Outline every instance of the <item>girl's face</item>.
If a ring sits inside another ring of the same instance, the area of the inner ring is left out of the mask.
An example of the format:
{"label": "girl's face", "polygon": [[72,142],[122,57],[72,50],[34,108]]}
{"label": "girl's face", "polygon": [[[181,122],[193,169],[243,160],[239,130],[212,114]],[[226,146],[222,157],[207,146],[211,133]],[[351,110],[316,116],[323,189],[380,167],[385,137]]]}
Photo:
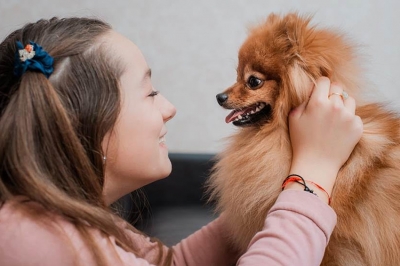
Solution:
{"label": "girl's face", "polygon": [[106,157],[105,166],[105,181],[103,194],[106,203],[110,204],[122,196],[151,182],[168,176],[171,171],[171,163],[168,157],[168,152],[164,137],[167,133],[166,122],[175,116],[176,110],[174,106],[154,89],[151,82],[151,72],[142,54],[136,45],[123,36],[111,30],[104,38],[106,42],[110,47],[109,52],[121,62],[124,70],[120,82],[121,98],[122,102],[120,114],[112,131],[107,133],[103,141],[102,146]]}

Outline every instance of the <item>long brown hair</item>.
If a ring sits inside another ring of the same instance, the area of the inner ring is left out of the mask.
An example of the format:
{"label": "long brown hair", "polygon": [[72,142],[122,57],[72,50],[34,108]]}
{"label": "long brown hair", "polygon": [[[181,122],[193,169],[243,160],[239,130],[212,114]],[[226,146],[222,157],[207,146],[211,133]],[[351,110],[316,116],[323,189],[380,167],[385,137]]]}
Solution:
{"label": "long brown hair", "polygon": [[[106,133],[112,130],[120,110],[120,100],[119,79],[124,69],[107,51],[107,45],[101,44],[100,37],[112,29],[109,25],[97,19],[81,18],[71,18],[61,19],[53,18],[26,25],[10,34],[0,45],[0,202],[5,202],[17,196],[21,196],[38,203],[51,212],[55,212],[65,217],[74,224],[90,247],[99,265],[105,265],[105,260],[88,232],[87,223],[106,234],[115,236],[119,245],[126,250],[141,256],[122,229],[115,224],[116,217],[105,204],[102,197],[102,192],[104,181],[104,171],[102,141]],[[48,80],[43,73],[28,71],[19,78],[13,75],[14,57],[16,50],[16,40],[24,44],[33,41],[42,46],[54,59],[54,72]],[[166,257],[165,264],[170,264],[171,251]],[[164,256],[160,247],[159,264]]]}

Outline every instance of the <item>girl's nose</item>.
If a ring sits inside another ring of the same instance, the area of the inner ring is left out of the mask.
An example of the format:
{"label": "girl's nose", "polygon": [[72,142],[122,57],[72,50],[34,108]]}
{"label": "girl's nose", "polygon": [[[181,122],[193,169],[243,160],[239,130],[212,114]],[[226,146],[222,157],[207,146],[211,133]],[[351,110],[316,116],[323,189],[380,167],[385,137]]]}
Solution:
{"label": "girl's nose", "polygon": [[163,99],[163,103],[162,112],[165,123],[166,122],[173,118],[175,116],[176,112],[176,107],[171,103],[164,97],[162,95]]}

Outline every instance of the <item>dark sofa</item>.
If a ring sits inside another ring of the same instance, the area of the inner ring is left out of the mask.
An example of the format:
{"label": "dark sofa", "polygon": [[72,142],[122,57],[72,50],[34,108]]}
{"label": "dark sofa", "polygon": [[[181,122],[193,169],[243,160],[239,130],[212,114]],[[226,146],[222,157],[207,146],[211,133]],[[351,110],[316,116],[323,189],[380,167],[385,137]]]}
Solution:
{"label": "dark sofa", "polygon": [[212,205],[206,203],[207,199],[204,195],[205,189],[204,185],[213,164],[213,160],[214,154],[191,154],[173,153],[169,155],[172,163],[172,171],[169,177],[153,183],[143,188],[139,192],[135,192],[122,198],[119,203],[122,205],[122,215],[136,227],[151,236],[156,237],[163,241],[167,245],[172,245],[199,229],[215,218]]}

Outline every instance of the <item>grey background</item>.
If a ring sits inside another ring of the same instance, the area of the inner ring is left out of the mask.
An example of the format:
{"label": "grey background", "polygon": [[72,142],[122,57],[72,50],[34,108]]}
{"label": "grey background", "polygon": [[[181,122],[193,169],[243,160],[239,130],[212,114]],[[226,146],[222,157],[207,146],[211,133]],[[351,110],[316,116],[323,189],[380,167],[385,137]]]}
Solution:
{"label": "grey background", "polygon": [[167,143],[171,152],[213,153],[221,150],[223,146],[223,138],[235,131],[234,126],[225,124],[224,119],[228,112],[219,108],[214,96],[233,83],[236,77],[237,51],[246,36],[247,26],[260,22],[271,12],[282,13],[297,11],[303,14],[314,14],[314,23],[343,30],[357,43],[361,45],[360,52],[365,55],[366,77],[379,92],[379,100],[385,100],[399,111],[400,101],[399,63],[400,59],[400,20],[399,16],[400,2],[393,0],[380,1],[374,0],[327,1],[323,0],[278,1],[256,0],[252,1],[206,0],[197,1],[171,0],[155,0],[151,1],[127,0],[116,1],[102,0],[50,0],[23,1],[19,0],[0,0],[0,39],[4,39],[7,34],[26,23],[54,16],[93,16],[106,20],[118,31],[134,41],[141,49],[153,71],[153,83],[178,109],[177,115],[168,125]]}

